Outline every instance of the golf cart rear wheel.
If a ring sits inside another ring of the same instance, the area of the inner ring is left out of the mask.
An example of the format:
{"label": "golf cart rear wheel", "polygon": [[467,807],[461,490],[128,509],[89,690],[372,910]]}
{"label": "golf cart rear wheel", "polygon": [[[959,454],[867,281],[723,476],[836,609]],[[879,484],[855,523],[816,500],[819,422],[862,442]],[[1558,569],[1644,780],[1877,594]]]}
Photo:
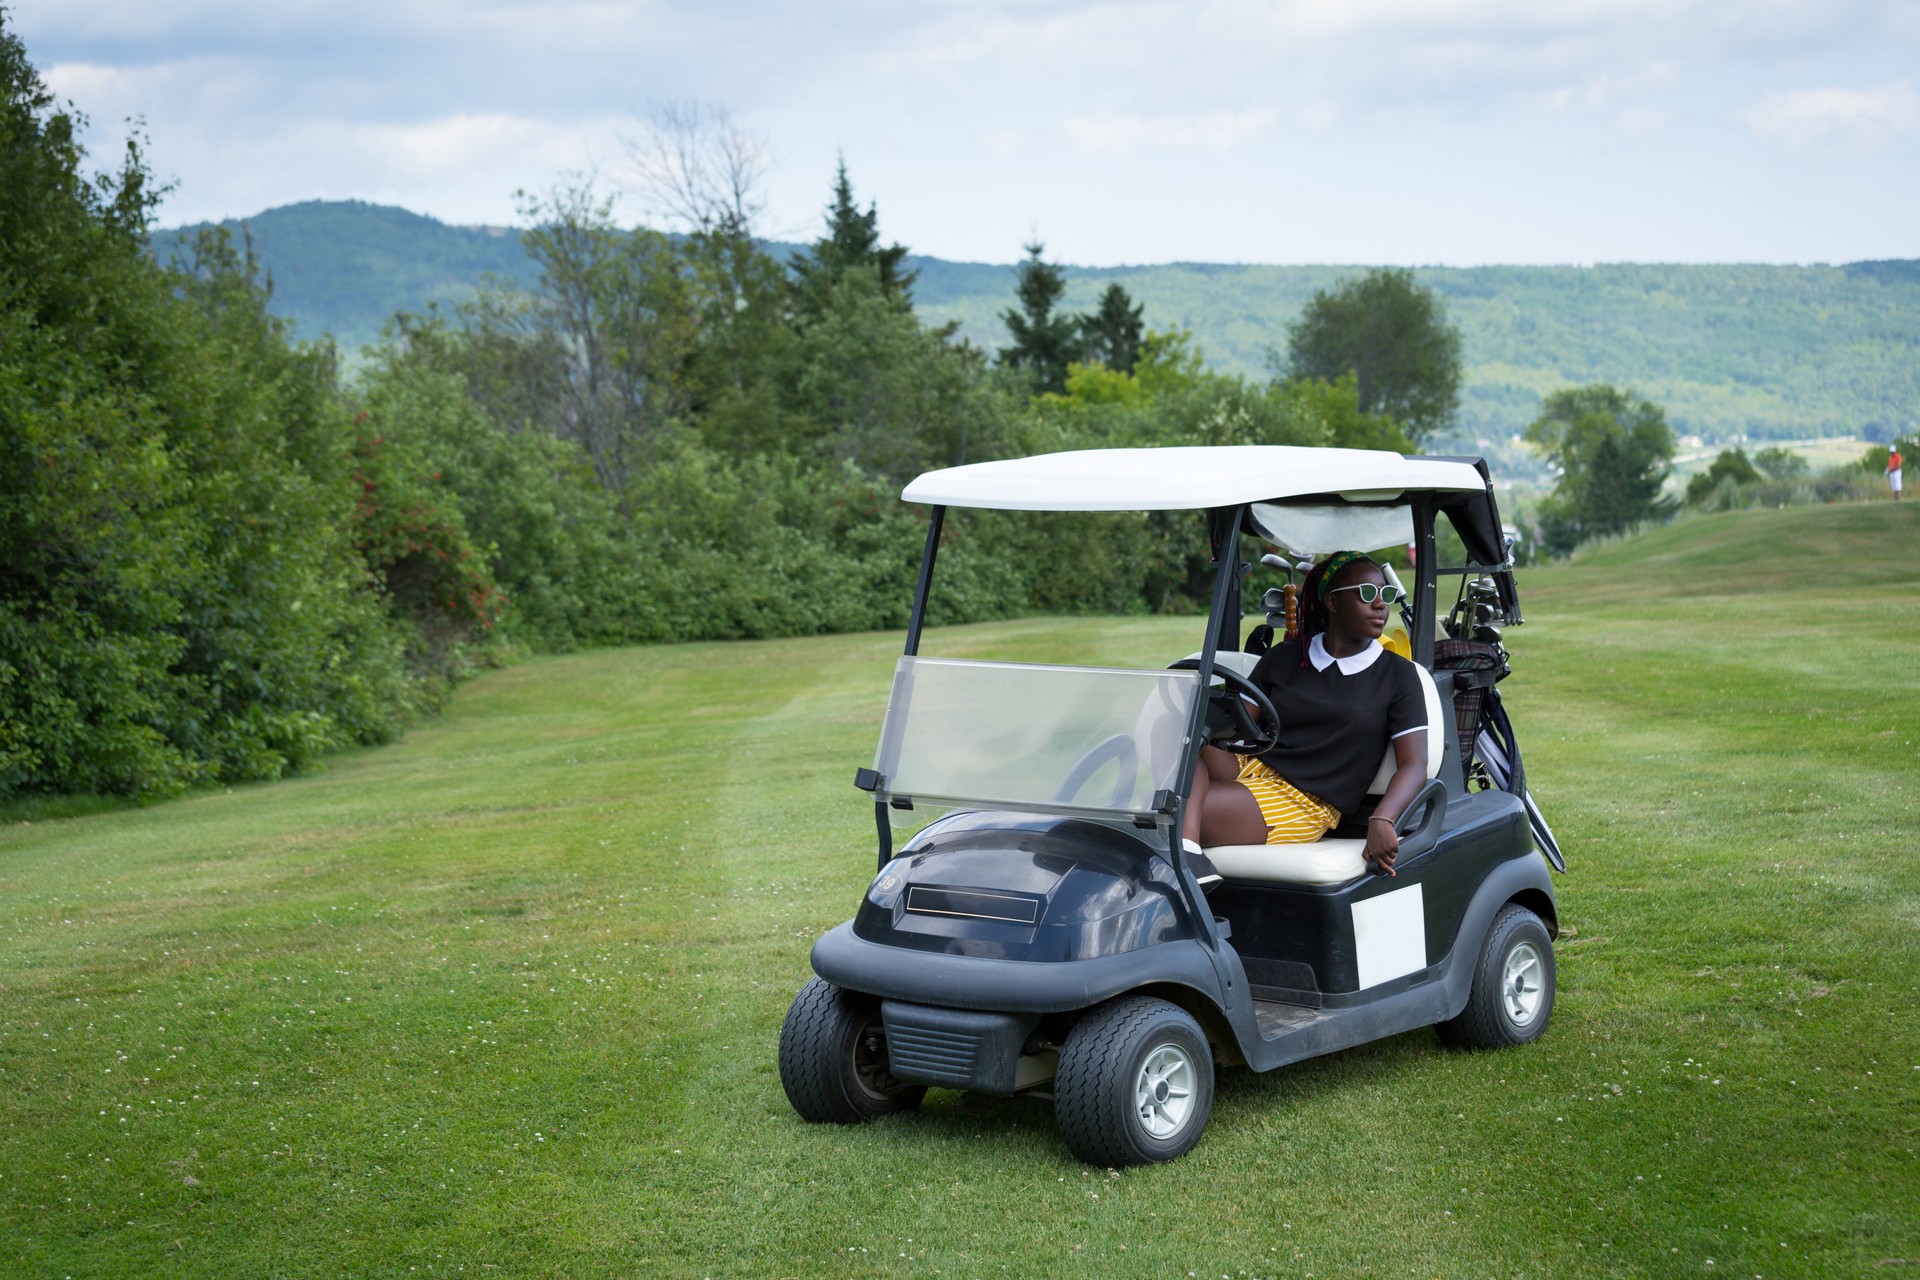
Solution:
{"label": "golf cart rear wheel", "polygon": [[1214,1082],[1212,1052],[1200,1025],[1180,1007],[1156,998],[1132,997],[1105,1004],[1079,1021],[1062,1045],[1054,1083],[1056,1120],[1067,1146],[1082,1160],[1110,1167],[1172,1160],[1188,1152],[1200,1139],[1210,1115]]}
{"label": "golf cart rear wheel", "polygon": [[778,1062],[783,1087],[795,1111],[809,1122],[851,1124],[917,1106],[925,1095],[925,1086],[906,1085],[894,1079],[888,1070],[886,1037],[878,1002],[841,989],[817,977],[806,983],[789,1008],[780,1036]]}
{"label": "golf cart rear wheel", "polygon": [[1458,1016],[1435,1027],[1443,1042],[1466,1048],[1501,1048],[1532,1042],[1544,1033],[1551,1013],[1557,979],[1551,939],[1543,922],[1532,910],[1510,903],[1497,912],[1479,957],[1466,1007]]}

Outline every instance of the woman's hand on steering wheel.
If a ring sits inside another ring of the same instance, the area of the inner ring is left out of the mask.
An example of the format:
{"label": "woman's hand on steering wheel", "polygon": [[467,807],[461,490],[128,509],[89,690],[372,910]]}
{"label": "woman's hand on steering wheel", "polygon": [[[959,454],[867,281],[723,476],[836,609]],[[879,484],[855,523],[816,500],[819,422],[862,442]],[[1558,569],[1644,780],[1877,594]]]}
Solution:
{"label": "woman's hand on steering wheel", "polygon": [[[1259,755],[1277,744],[1280,716],[1266,692],[1244,675],[1227,667],[1215,665],[1213,675],[1224,687],[1208,690],[1210,709],[1206,725],[1209,744],[1239,755]],[[1172,670],[1198,670],[1198,658],[1188,658],[1170,665]]]}

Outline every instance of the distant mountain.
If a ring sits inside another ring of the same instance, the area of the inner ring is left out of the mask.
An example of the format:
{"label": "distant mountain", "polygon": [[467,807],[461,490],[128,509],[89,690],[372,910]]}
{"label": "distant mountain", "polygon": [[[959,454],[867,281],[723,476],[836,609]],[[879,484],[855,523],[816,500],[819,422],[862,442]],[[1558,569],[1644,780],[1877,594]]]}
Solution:
{"label": "distant mountain", "polygon": [[[237,240],[250,235],[255,253],[273,280],[273,311],[295,322],[297,336],[309,339],[329,334],[349,353],[378,340],[383,325],[396,311],[417,312],[436,301],[448,306],[468,298],[490,276],[527,287],[535,283],[539,274],[521,246],[518,229],[501,227],[456,227],[400,208],[353,201],[311,201],[269,210],[252,218],[223,223]],[[161,262],[187,247],[208,223],[155,232],[153,246]]]}
{"label": "distant mountain", "polygon": [[[1416,269],[1416,278],[1442,295],[1463,335],[1468,372],[1461,434],[1501,440],[1524,427],[1544,394],[1563,386],[1602,380],[1630,388],[1666,406],[1676,429],[1714,439],[1781,439],[1854,434],[1883,439],[1920,421],[1920,261],[1895,260],[1838,266],[1630,265]],[[512,228],[453,227],[401,209],[355,202],[315,201],[271,210],[228,227],[251,234],[258,257],[274,277],[274,310],[294,321],[302,338],[330,334],[349,352],[376,339],[387,316],[468,299],[488,276],[525,285],[537,277]],[[1313,292],[1365,268],[1180,264],[1066,268],[1069,308],[1088,309],[1109,282],[1118,281],[1144,306],[1149,325],[1190,330],[1214,367],[1256,375]],[[1013,267],[912,257],[917,308],[929,322],[959,321],[961,334],[991,350],[1005,337],[999,313],[1012,305]],[[199,228],[156,232],[155,249],[163,258]]]}

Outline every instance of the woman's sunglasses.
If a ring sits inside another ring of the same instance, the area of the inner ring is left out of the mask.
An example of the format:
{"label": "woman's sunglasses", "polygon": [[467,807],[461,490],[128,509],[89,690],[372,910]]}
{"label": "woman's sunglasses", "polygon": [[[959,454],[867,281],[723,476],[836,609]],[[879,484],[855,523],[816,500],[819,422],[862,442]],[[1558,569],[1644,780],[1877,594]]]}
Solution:
{"label": "woman's sunglasses", "polygon": [[1362,603],[1371,605],[1378,600],[1390,605],[1400,600],[1405,593],[1399,588],[1391,585],[1382,585],[1369,582],[1334,588],[1326,593],[1330,595],[1343,591],[1353,591],[1358,593]]}

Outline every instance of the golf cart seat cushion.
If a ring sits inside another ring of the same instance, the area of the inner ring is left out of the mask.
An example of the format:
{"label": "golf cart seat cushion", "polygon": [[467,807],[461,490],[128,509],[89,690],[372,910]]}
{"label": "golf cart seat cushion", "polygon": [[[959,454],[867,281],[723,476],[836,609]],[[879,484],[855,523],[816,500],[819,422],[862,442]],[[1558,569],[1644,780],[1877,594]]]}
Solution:
{"label": "golf cart seat cushion", "polygon": [[1365,873],[1364,839],[1326,838],[1310,843],[1213,846],[1204,851],[1221,875],[1229,880],[1316,886],[1345,884]]}
{"label": "golf cart seat cushion", "polygon": [[[1243,881],[1311,885],[1334,885],[1349,881],[1365,873],[1364,839],[1326,838],[1307,843],[1228,845],[1210,847],[1204,851],[1224,878]],[[1426,669],[1415,664],[1427,706],[1427,779],[1439,776],[1450,720],[1442,715],[1441,701],[1433,679]],[[1368,787],[1369,796],[1383,795],[1397,764],[1393,743],[1388,744],[1381,767]]]}

